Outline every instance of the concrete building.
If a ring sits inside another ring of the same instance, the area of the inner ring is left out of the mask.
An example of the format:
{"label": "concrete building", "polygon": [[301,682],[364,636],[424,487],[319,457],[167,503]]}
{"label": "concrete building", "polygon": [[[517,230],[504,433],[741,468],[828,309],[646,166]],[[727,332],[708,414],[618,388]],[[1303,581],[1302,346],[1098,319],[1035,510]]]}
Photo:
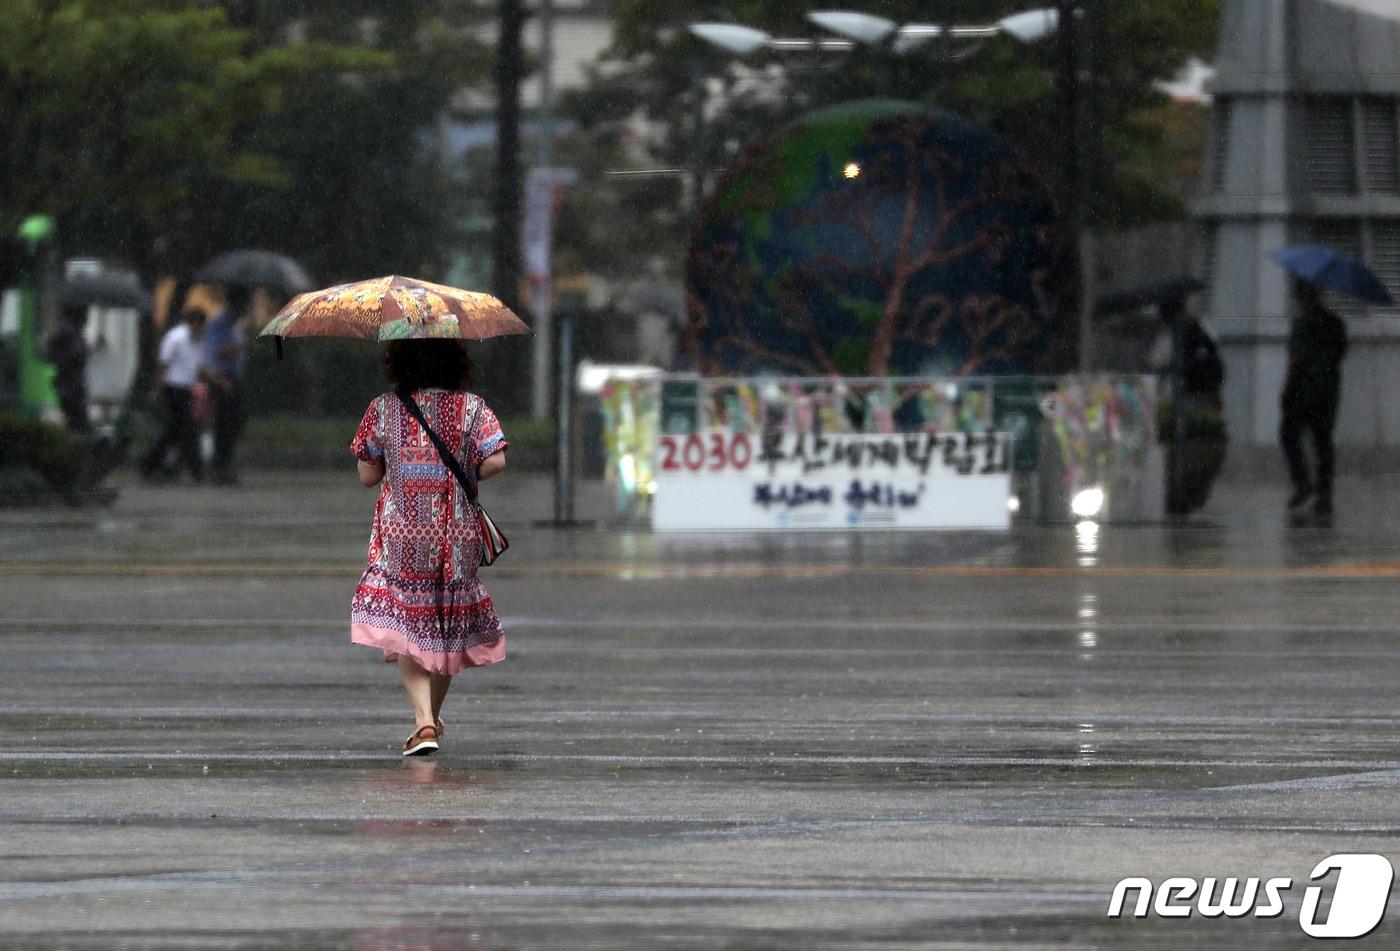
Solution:
{"label": "concrete building", "polygon": [[[1367,260],[1396,297],[1400,297],[1400,8],[1398,0],[1226,0],[1223,8],[1214,95],[1212,140],[1195,213],[1201,228],[1201,272],[1208,285],[1206,310],[1227,362],[1226,413],[1236,462],[1263,458],[1264,449],[1276,447],[1290,310],[1287,275],[1268,258],[1273,249],[1296,243],[1328,244]],[[1367,306],[1330,294],[1330,305],[1346,316],[1353,346],[1344,367],[1344,387],[1337,436],[1341,449],[1388,455],[1400,448],[1400,415],[1390,408],[1400,389],[1400,310]]]}

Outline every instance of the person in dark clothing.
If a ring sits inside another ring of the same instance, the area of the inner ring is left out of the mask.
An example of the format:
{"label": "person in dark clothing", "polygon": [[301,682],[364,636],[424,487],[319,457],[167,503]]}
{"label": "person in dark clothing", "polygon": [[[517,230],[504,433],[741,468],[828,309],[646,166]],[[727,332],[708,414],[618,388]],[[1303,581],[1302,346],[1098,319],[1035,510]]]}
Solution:
{"label": "person in dark clothing", "polygon": [[89,429],[86,372],[89,350],[83,334],[87,319],[87,308],[66,306],[62,310],[58,326],[47,341],[46,358],[56,367],[53,385],[68,427],[76,432],[83,433]]}
{"label": "person in dark clothing", "polygon": [[[1180,321],[1180,339],[1181,383],[1183,394],[1188,400],[1202,400],[1218,411],[1222,406],[1221,395],[1225,372],[1218,346],[1197,317],[1187,311],[1184,297],[1174,297],[1160,302],[1159,312],[1164,325],[1174,336]],[[1177,341],[1173,338],[1172,372],[1175,372]]]}
{"label": "person in dark clothing", "polygon": [[[1297,279],[1292,287],[1297,309],[1288,338],[1288,362],[1281,403],[1282,414],[1280,438],[1294,488],[1288,506],[1291,511],[1298,511],[1312,498],[1316,515],[1331,514],[1334,461],[1333,431],[1339,403],[1342,361],[1349,345],[1343,320],[1323,305],[1319,288],[1310,282]],[[1316,465],[1316,478],[1310,472],[1302,448],[1302,435],[1305,430],[1311,433]]]}
{"label": "person in dark clothing", "polygon": [[[1219,439],[1223,441],[1222,396],[1225,368],[1216,342],[1186,305],[1186,296],[1186,292],[1160,300],[1158,305],[1167,351],[1154,360],[1162,371],[1171,410],[1167,430],[1163,435],[1167,448],[1167,510],[1169,515],[1186,515],[1204,505],[1223,459],[1223,446],[1215,453],[1205,451],[1200,440],[1210,438],[1210,420],[1219,425]],[[1190,448],[1193,438],[1197,441],[1195,451]]]}
{"label": "person in dark clothing", "polygon": [[224,306],[209,322],[204,332],[202,341],[205,370],[209,380],[213,412],[214,453],[211,463],[213,481],[220,484],[233,484],[238,481],[233,466],[234,449],[245,423],[242,385],[246,355],[243,324],[251,302],[249,292],[243,287],[230,287],[226,293]]}

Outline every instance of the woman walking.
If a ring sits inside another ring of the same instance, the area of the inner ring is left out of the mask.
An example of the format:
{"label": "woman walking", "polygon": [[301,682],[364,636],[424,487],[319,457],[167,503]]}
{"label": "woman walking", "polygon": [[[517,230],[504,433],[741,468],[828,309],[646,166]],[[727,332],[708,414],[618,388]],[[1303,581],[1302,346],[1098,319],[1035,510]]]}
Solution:
{"label": "woman walking", "polygon": [[370,539],[367,568],[354,594],[351,611],[351,642],[381,649],[387,662],[396,661],[413,710],[416,727],[402,748],[405,756],[431,754],[438,749],[443,737],[442,705],[454,675],[467,668],[497,663],[505,658],[505,637],[491,599],[476,577],[483,547],[473,507],[409,405],[417,405],[425,421],[453,453],[470,478],[489,479],[505,469],[508,444],[493,413],[480,397],[471,393],[471,364],[463,343],[455,339],[412,339],[389,343],[385,363],[393,390],[375,399],[366,411],[351,446],[364,486],[381,486]]}

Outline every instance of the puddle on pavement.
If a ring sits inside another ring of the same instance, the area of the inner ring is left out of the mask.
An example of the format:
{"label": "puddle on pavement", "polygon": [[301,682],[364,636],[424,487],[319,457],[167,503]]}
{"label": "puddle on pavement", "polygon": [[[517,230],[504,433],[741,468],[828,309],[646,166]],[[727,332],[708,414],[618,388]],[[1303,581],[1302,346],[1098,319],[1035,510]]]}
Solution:
{"label": "puddle on pavement", "polygon": [[[1009,758],[1008,762],[967,763],[930,761],[838,762],[785,758],[780,762],[707,762],[703,760],[641,761],[538,760],[485,756],[455,761],[449,753],[427,761],[403,762],[390,752],[313,763],[303,759],[279,759],[274,751],[264,759],[221,759],[217,752],[185,758],[124,761],[93,759],[36,758],[0,763],[0,796],[6,780],[132,780],[258,781],[341,788],[362,799],[391,797],[421,789],[500,795],[503,790],[552,782],[646,782],[729,786],[738,781],[776,786],[813,786],[832,792],[869,786],[887,794],[912,785],[966,788],[983,785],[1031,787],[1052,782],[1058,790],[1196,790],[1366,771],[1362,768],[1346,769],[1247,763],[1203,766],[1194,764],[1098,762],[1092,754],[1074,760],[1061,750],[992,753],[987,759]],[[1064,762],[1045,762],[1048,757],[1064,757]],[[1036,761],[1018,764],[1017,756]]]}

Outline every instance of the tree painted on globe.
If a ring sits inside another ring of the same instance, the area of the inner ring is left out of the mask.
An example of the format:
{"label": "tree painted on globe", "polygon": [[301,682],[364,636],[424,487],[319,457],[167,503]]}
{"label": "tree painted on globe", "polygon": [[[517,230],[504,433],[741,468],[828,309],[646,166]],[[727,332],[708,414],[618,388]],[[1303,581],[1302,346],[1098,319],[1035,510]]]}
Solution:
{"label": "tree painted on globe", "polygon": [[689,343],[696,367],[707,374],[900,375],[1061,372],[1072,364],[1079,288],[1075,246],[1049,195],[1023,160],[990,133],[954,116],[907,103],[863,102],[815,112],[747,150],[725,174],[695,232],[688,266]]}

